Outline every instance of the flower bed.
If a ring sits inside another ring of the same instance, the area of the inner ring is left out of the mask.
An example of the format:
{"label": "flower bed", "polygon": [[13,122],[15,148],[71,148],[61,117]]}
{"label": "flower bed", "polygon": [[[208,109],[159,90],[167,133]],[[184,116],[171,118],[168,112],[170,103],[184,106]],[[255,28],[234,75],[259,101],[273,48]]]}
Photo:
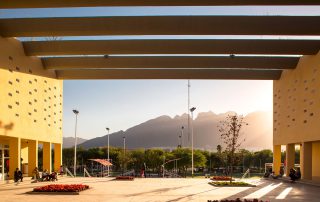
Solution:
{"label": "flower bed", "polygon": [[206,202],[267,202],[269,201],[264,201],[256,199],[244,199],[242,200],[238,198],[234,200],[209,200]]}
{"label": "flower bed", "polygon": [[253,185],[245,182],[230,182],[232,183],[228,182],[210,182],[209,184],[213,185],[214,186],[218,186],[233,187],[254,187],[257,185]]}
{"label": "flower bed", "polygon": [[117,175],[116,180],[126,180],[130,181],[134,180],[134,177],[132,176],[118,176]]}
{"label": "flower bed", "polygon": [[227,176],[212,176],[214,177],[210,178],[211,180],[220,181],[230,181],[231,179],[231,177]]}
{"label": "flower bed", "polygon": [[52,185],[47,185],[39,187],[34,188],[33,191],[34,192],[78,192],[83,191],[87,189],[89,189],[89,187],[88,185],[76,184],[69,184],[71,185],[63,184],[50,184]]}

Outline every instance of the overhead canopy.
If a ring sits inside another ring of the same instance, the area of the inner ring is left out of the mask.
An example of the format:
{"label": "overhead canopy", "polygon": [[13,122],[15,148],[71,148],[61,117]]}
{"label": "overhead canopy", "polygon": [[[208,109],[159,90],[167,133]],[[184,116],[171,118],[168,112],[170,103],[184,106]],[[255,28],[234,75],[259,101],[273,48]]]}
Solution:
{"label": "overhead canopy", "polygon": [[[39,39],[22,42],[26,55],[40,57],[45,69],[55,72],[58,79],[239,79],[276,80],[280,78],[283,70],[289,71],[296,67],[301,55],[312,55],[317,54],[320,48],[320,40],[313,36],[320,36],[320,16],[266,16],[239,16],[193,15],[183,16],[179,15],[167,16],[136,16],[78,17],[22,18],[0,19],[0,36],[5,37],[49,37],[54,39],[47,40]],[[1,0],[0,9],[31,8],[121,6],[174,6],[206,6],[283,5],[320,5],[320,0],[153,0],[91,0],[52,0],[48,1],[38,0]],[[115,35],[124,39],[114,39]],[[77,36],[85,40],[73,39]],[[156,37],[162,35],[162,40]],[[220,35],[214,39],[213,35]],[[139,39],[132,39],[138,36]],[[287,39],[288,35],[291,39]]]}
{"label": "overhead canopy", "polygon": [[105,159],[89,159],[89,160],[97,162],[103,165],[104,166],[112,166],[112,163],[111,163]]}

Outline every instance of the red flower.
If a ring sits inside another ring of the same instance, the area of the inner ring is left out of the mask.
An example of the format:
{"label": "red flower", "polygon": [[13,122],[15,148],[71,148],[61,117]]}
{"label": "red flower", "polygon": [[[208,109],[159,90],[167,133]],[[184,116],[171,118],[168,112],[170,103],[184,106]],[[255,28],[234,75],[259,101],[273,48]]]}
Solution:
{"label": "red flower", "polygon": [[66,185],[68,184],[54,184],[50,185],[47,185],[39,187],[33,189],[34,192],[79,192],[88,189],[89,187],[88,185],[76,184]]}

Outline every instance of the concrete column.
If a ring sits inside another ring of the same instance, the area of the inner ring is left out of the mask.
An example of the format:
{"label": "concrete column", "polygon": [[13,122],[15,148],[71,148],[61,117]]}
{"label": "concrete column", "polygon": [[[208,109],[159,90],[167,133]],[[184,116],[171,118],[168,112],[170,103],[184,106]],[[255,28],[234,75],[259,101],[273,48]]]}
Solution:
{"label": "concrete column", "polygon": [[289,144],[287,145],[286,146],[286,176],[289,176],[290,170],[292,168],[294,168],[295,158],[295,144]]}
{"label": "concrete column", "polygon": [[49,173],[51,173],[52,163],[51,154],[52,156],[51,151],[51,143],[49,142],[43,142],[43,170],[47,169]]}
{"label": "concrete column", "polygon": [[62,165],[62,145],[60,144],[54,144],[54,171],[59,171],[60,166]]}
{"label": "concrete column", "polygon": [[37,168],[38,166],[38,141],[36,140],[28,140],[28,176],[32,176],[32,172],[36,166]]}
{"label": "concrete column", "polygon": [[12,137],[9,141],[9,158],[10,156],[9,163],[9,178],[12,179],[13,179],[14,175],[14,171],[16,170],[16,168],[22,169],[20,167],[20,158],[21,158],[20,154],[21,144],[21,140],[20,138],[16,138]]}
{"label": "concrete column", "polygon": [[281,160],[281,145],[274,145],[273,148],[273,170],[275,173],[275,175],[279,175],[280,174]]}
{"label": "concrete column", "polygon": [[319,183],[320,181],[320,141],[314,141],[316,142],[312,142],[312,181]]}
{"label": "concrete column", "polygon": [[310,142],[304,142],[300,148],[300,167],[302,178],[302,179],[311,180],[312,180],[312,143]]}

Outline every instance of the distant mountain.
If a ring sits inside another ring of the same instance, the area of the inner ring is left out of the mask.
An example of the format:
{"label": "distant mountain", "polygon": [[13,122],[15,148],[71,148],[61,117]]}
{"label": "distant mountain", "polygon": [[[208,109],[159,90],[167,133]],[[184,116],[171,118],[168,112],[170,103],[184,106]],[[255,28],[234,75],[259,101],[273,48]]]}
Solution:
{"label": "distant mountain", "polygon": [[[73,137],[63,137],[63,148],[67,148],[74,147],[75,138]],[[86,139],[78,138],[77,139],[77,145],[84,143],[86,141],[88,141]]]}
{"label": "distant mountain", "polygon": [[[183,135],[183,147],[190,146],[191,142],[191,139],[187,132],[188,114],[183,114],[183,115],[172,118],[168,116],[161,116],[157,118],[146,121],[125,131],[120,131],[110,134],[110,146],[123,147],[123,137],[126,136],[126,146],[128,149],[141,148],[176,148],[178,144],[178,137],[181,132],[181,126],[184,126]],[[272,149],[272,116],[271,112],[253,112],[244,117],[244,120],[250,125],[243,127],[243,136],[246,140],[243,144],[243,148],[251,150],[268,149]],[[217,127],[220,121],[224,120],[227,115],[235,112],[229,112],[221,114],[216,114],[212,112],[203,112],[205,113],[200,113],[193,123],[194,129],[194,144],[195,148],[213,150],[215,150],[217,145],[222,144]],[[89,140],[79,145],[85,148],[98,147],[107,145],[107,135]]]}

